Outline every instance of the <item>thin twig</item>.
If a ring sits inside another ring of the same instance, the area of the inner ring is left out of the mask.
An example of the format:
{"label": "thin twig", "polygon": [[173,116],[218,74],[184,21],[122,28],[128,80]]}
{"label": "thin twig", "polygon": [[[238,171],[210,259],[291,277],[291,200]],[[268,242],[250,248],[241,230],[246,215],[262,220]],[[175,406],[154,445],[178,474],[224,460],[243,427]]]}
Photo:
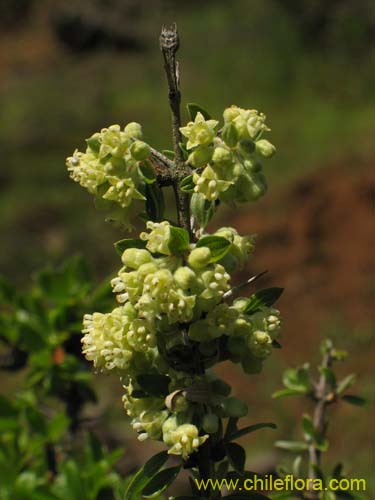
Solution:
{"label": "thin twig", "polygon": [[176,53],[179,47],[179,39],[176,24],[168,28],[163,26],[160,37],[160,46],[163,56],[169,91],[168,97],[172,115],[172,133],[173,147],[175,154],[175,160],[176,180],[174,180],[173,185],[176,200],[178,221],[179,225],[185,228],[191,236],[190,213],[190,199],[188,194],[182,192],[179,188],[179,184],[182,178],[190,174],[190,168],[184,160],[183,154],[180,145],[182,138],[180,130],[181,124],[180,104],[181,100],[181,96],[179,88],[179,75],[178,64],[176,60]]}

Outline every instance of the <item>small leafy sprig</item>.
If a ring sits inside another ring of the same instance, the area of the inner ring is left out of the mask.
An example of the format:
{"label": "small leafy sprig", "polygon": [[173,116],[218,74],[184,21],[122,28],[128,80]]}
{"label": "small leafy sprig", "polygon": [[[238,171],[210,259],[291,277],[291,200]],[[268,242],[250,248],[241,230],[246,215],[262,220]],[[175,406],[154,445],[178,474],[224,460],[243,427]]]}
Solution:
{"label": "small leafy sprig", "polygon": [[[283,374],[283,383],[285,388],[273,393],[274,398],[297,396],[306,398],[314,404],[313,415],[305,414],[302,419],[303,440],[297,441],[287,441],[281,440],[274,443],[278,448],[290,451],[297,454],[291,468],[283,466],[278,469],[281,475],[293,474],[297,478],[302,476],[304,465],[308,479],[321,481],[324,491],[320,492],[311,488],[307,492],[296,491],[288,496],[312,499],[335,500],[336,497],[341,498],[351,499],[355,497],[348,492],[324,490],[330,479],[344,479],[342,463],[336,464],[330,473],[323,470],[322,463],[322,454],[328,450],[329,443],[327,437],[327,433],[329,421],[327,413],[330,406],[342,401],[353,405],[362,406],[367,402],[361,397],[347,392],[356,382],[356,374],[350,374],[338,381],[333,368],[336,363],[344,360],[348,354],[344,351],[337,350],[330,339],[326,339],[321,346],[322,361],[318,367],[318,379],[314,377],[307,363],[298,368],[290,368]],[[279,495],[286,499],[285,491]],[[277,494],[272,498],[278,498]]]}

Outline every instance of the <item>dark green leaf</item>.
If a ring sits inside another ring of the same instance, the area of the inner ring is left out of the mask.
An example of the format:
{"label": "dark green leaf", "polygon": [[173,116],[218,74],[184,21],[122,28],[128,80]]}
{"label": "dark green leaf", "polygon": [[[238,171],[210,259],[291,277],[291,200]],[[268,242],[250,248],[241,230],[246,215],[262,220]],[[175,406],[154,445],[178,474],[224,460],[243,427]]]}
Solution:
{"label": "dark green leaf", "polygon": [[272,394],[272,398],[279,398],[291,396],[299,396],[304,395],[306,394],[306,390],[305,388],[300,390],[294,389],[282,389]]}
{"label": "dark green leaf", "polygon": [[229,434],[229,439],[232,440],[237,439],[245,435],[256,431],[265,428],[275,429],[278,427],[273,423],[257,423],[259,424],[255,424],[245,427],[245,428],[234,431],[230,436]]}
{"label": "dark green leaf", "polygon": [[201,193],[193,193],[190,203],[191,212],[196,221],[200,228],[204,229],[207,225],[211,219],[215,211],[215,203],[207,200],[205,198]]}
{"label": "dark green leaf", "polygon": [[187,150],[185,145],[184,143],[180,143],[179,145],[180,149],[183,154],[183,158],[186,160],[188,158],[189,154],[188,150]]}
{"label": "dark green leaf", "polygon": [[238,418],[230,417],[228,420],[227,426],[225,434],[225,440],[228,440],[229,436],[231,436],[233,433],[238,431],[238,429],[237,424],[239,419]]}
{"label": "dark green leaf", "polygon": [[146,463],[133,477],[127,486],[125,493],[124,500],[139,500],[142,491],[156,473],[158,472],[168,459],[168,454],[166,450],[155,455],[150,459]]}
{"label": "dark green leaf", "polygon": [[164,214],[165,204],[163,191],[157,183],[152,184],[145,185],[145,193],[146,199],[145,206],[147,215],[149,219],[155,222],[158,222],[164,219]]}
{"label": "dark green leaf", "polygon": [[191,121],[194,121],[196,116],[198,112],[200,112],[206,120],[212,119],[209,113],[203,108],[199,105],[195,103],[188,103],[186,106],[189,116]]}
{"label": "dark green leaf", "polygon": [[230,241],[225,238],[217,236],[211,235],[209,236],[204,236],[197,242],[196,247],[207,247],[210,249],[211,253],[210,263],[216,262],[225,256],[231,248],[232,244]]}
{"label": "dark green leaf", "polygon": [[353,385],[356,381],[356,375],[354,374],[350,374],[340,381],[337,385],[336,389],[336,393],[340,395]]}
{"label": "dark green leaf", "polygon": [[156,179],[156,176],[154,168],[150,162],[146,160],[139,165],[139,169],[141,173],[146,184],[151,184],[155,183]]}
{"label": "dark green leaf", "polygon": [[182,252],[188,249],[190,241],[188,232],[183,228],[171,226],[170,231],[170,237],[168,245],[170,251],[174,254]]}
{"label": "dark green leaf", "polygon": [[343,400],[350,404],[358,406],[362,406],[366,405],[367,401],[363,398],[359,396],[353,395],[346,395],[342,396],[342,400]]}
{"label": "dark green leaf", "polygon": [[149,395],[159,397],[163,397],[167,395],[169,391],[169,387],[170,379],[168,376],[159,374],[142,374],[137,377],[137,381],[141,388]]}
{"label": "dark green leaf", "polygon": [[174,151],[170,150],[162,150],[162,154],[164,154],[168,159],[173,160],[175,159],[175,155]]}
{"label": "dark green leaf", "polygon": [[118,255],[122,256],[123,253],[126,249],[131,248],[139,248],[144,249],[146,246],[146,241],[144,241],[140,239],[131,238],[128,238],[117,241],[114,245],[115,249],[118,254]]}
{"label": "dark green leaf", "polygon": [[100,149],[100,143],[98,140],[98,139],[92,137],[88,139],[86,139],[86,142],[88,146],[94,153],[98,153]]}
{"label": "dark green leaf", "polygon": [[241,474],[244,470],[246,459],[246,453],[242,446],[236,443],[226,443],[225,446],[226,454],[228,458],[229,462],[235,471]]}
{"label": "dark green leaf", "polygon": [[308,444],[304,442],[300,441],[286,441],[280,440],[282,441],[277,441],[275,442],[275,446],[279,448],[294,452],[298,452],[303,451],[308,449]]}
{"label": "dark green leaf", "polygon": [[245,313],[251,315],[258,311],[262,307],[270,307],[276,302],[283,292],[283,288],[274,287],[272,288],[264,289],[254,294],[250,297],[246,306],[244,310]]}
{"label": "dark green leaf", "polygon": [[320,371],[324,376],[326,380],[332,389],[335,389],[337,384],[335,375],[331,369],[327,367],[320,367]]}
{"label": "dark green leaf", "polygon": [[312,422],[310,417],[308,415],[304,415],[302,420],[302,424],[304,432],[310,437],[314,439],[315,439],[316,434],[316,430]]}
{"label": "dark green leaf", "polygon": [[193,181],[193,176],[191,175],[188,176],[182,179],[179,186],[181,191],[187,193],[192,193],[194,190],[195,185]]}
{"label": "dark green leaf", "polygon": [[167,468],[160,471],[155,475],[145,487],[142,491],[142,495],[147,498],[163,492],[171,485],[176,478],[181,469],[180,465],[175,467]]}

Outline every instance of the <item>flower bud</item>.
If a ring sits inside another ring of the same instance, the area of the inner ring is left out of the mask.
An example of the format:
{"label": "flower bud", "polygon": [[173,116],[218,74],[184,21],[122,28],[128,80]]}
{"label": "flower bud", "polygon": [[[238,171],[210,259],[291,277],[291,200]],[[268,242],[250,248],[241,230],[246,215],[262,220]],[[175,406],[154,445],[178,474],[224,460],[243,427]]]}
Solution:
{"label": "flower bud", "polygon": [[188,264],[194,269],[201,269],[207,266],[211,258],[211,252],[209,248],[207,247],[201,246],[203,247],[199,247],[192,250],[188,258]]}
{"label": "flower bud", "polygon": [[152,262],[153,259],[151,255],[148,251],[144,249],[132,248],[127,248],[123,253],[121,258],[124,265],[134,269],[138,269],[141,265]]}
{"label": "flower bud", "polygon": [[223,115],[223,117],[225,122],[231,122],[240,115],[240,108],[234,105],[232,105],[232,106],[225,109]]}
{"label": "flower bud", "polygon": [[266,158],[270,158],[275,154],[276,150],[275,146],[268,141],[268,140],[263,139],[256,141],[256,149],[257,153]]}
{"label": "flower bud", "polygon": [[241,152],[247,156],[249,156],[253,154],[256,148],[255,142],[249,139],[244,139],[240,141],[240,148]]}
{"label": "flower bud", "polygon": [[133,142],[130,148],[130,152],[133,158],[138,161],[142,161],[147,159],[150,156],[151,152],[150,146],[144,142],[139,140],[135,140],[137,141]]}
{"label": "flower bud", "polygon": [[230,165],[232,161],[231,153],[228,149],[219,146],[214,149],[214,152],[212,158],[212,162],[217,165],[222,166]]}
{"label": "flower bud", "polygon": [[143,134],[142,133],[142,128],[140,124],[135,122],[131,122],[125,126],[124,130],[125,134],[132,138],[141,139]]}
{"label": "flower bud", "polygon": [[270,336],[265,331],[255,330],[248,340],[248,346],[252,354],[256,357],[262,359],[268,357],[271,352],[272,348],[272,340]]}
{"label": "flower bud", "polygon": [[177,286],[185,290],[194,290],[198,287],[198,282],[197,277],[194,271],[190,268],[186,266],[181,266],[175,271],[174,276],[174,280]]}
{"label": "flower bud", "polygon": [[222,403],[224,413],[229,417],[238,418],[240,418],[246,416],[248,412],[248,408],[246,403],[234,397],[229,397]]}
{"label": "flower bud", "polygon": [[200,146],[191,153],[190,154],[188,158],[188,162],[195,167],[199,168],[204,166],[211,161],[212,156],[213,152],[213,148],[212,147],[204,146]]}
{"label": "flower bud", "polygon": [[209,434],[213,434],[217,432],[219,427],[219,418],[214,414],[205,414],[202,421],[202,426],[203,430]]}
{"label": "flower bud", "polygon": [[237,130],[234,124],[230,122],[229,122],[224,125],[224,126],[222,130],[221,136],[223,140],[228,147],[233,148],[237,145],[239,139],[239,135]]}

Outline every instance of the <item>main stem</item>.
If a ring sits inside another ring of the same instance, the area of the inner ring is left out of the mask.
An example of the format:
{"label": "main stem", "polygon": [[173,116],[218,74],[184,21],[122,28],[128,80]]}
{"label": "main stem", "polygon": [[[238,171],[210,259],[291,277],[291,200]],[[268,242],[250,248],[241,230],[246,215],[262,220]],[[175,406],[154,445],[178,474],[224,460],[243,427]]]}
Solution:
{"label": "main stem", "polygon": [[190,203],[189,194],[182,192],[179,188],[180,181],[186,176],[190,174],[190,169],[184,160],[182,151],[180,146],[182,139],[180,130],[181,124],[180,104],[181,100],[181,96],[179,88],[179,75],[178,64],[176,60],[176,53],[179,47],[179,39],[176,24],[169,28],[162,28],[160,39],[160,46],[163,56],[169,91],[168,97],[172,115],[172,133],[173,147],[175,155],[175,163],[176,177],[173,183],[173,187],[175,195],[178,221],[179,225],[187,230],[191,236],[190,211]]}
{"label": "main stem", "polygon": [[[322,371],[316,389],[316,400],[317,400],[313,415],[313,424],[318,433],[324,437],[326,431],[325,412],[327,404],[327,396],[328,392],[327,379]],[[318,477],[317,471],[320,467],[321,457],[321,451],[317,449],[313,441],[309,446],[308,451],[309,455],[308,472],[308,477],[313,480]],[[333,360],[331,350],[324,354],[322,365],[323,368],[330,368]],[[309,497],[313,499],[317,499],[319,495],[311,489]]]}

